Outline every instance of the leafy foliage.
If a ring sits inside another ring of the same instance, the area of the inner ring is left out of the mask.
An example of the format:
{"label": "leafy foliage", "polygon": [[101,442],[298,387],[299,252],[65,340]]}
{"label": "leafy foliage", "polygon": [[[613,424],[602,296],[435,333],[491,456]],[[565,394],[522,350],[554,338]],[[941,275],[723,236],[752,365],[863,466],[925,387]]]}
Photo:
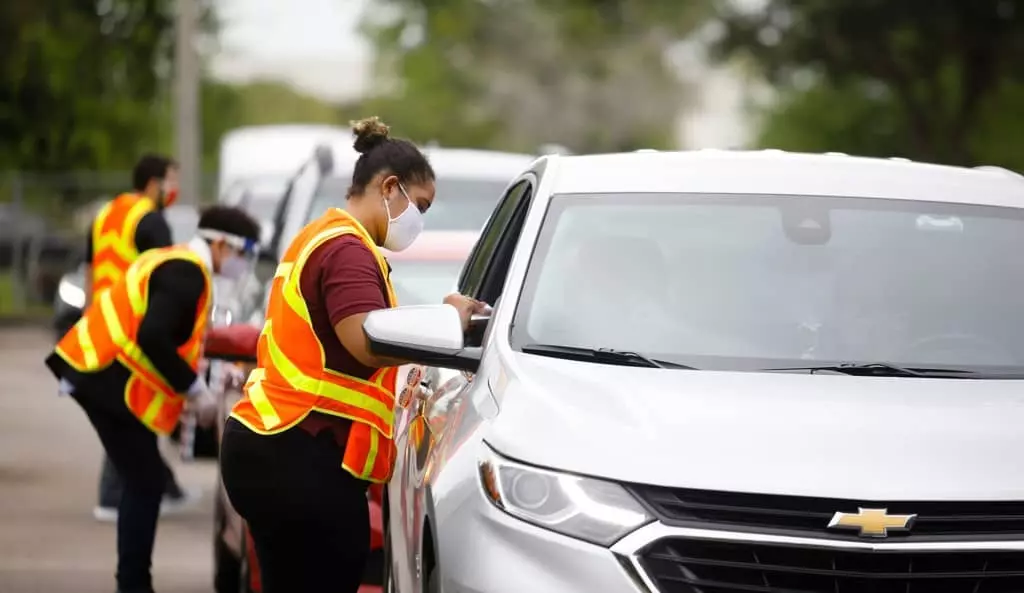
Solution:
{"label": "leafy foliage", "polygon": [[170,62],[173,21],[173,0],[5,0],[0,8],[0,166],[52,170],[117,165],[133,158],[140,139],[153,129],[152,120],[162,85],[156,66]]}
{"label": "leafy foliage", "polygon": [[666,62],[666,52],[701,21],[709,6],[705,1],[634,0],[384,0],[386,17],[369,19],[366,26],[378,49],[378,88],[386,89],[367,104],[415,140],[531,151],[544,142],[556,142],[578,151],[619,150],[670,145],[675,117],[687,93]]}
{"label": "leafy foliage", "polygon": [[724,58],[740,54],[755,63],[768,80],[779,90],[783,100],[770,111],[761,140],[813,151],[828,144],[831,150],[847,149],[868,154],[900,155],[946,163],[976,164],[984,154],[988,160],[1008,162],[1012,155],[992,155],[993,121],[1021,119],[1021,106],[1005,98],[1020,95],[1014,82],[1024,79],[1024,6],[1015,0],[769,0],[764,10],[749,12],[725,2],[718,8],[728,30],[718,49]]}

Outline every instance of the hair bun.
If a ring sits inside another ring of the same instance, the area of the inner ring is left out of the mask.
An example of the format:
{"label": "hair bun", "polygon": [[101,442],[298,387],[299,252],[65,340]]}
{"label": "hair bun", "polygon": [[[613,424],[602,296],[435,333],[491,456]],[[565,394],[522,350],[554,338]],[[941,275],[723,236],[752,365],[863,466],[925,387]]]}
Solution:
{"label": "hair bun", "polygon": [[361,154],[365,154],[377,146],[386,141],[389,137],[390,128],[376,116],[372,116],[356,121],[351,121],[352,130],[356,137],[354,144],[354,149]]}

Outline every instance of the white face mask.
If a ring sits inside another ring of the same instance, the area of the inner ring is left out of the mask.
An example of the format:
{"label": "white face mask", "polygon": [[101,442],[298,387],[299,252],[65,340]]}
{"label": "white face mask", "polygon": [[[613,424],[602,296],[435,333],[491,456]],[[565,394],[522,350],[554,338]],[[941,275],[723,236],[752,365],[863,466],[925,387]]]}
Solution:
{"label": "white face mask", "polygon": [[409,197],[404,187],[399,183],[399,189],[408,201],[408,206],[397,218],[392,218],[386,198],[384,204],[389,220],[387,231],[382,247],[391,251],[401,251],[409,247],[416,239],[422,231],[424,226],[423,215]]}

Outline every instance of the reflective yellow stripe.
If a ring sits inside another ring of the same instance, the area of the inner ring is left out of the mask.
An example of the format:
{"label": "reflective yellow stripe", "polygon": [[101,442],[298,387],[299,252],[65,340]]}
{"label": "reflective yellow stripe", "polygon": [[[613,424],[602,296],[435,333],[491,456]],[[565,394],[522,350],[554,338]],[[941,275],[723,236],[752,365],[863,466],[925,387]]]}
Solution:
{"label": "reflective yellow stripe", "polygon": [[93,247],[93,253],[98,254],[108,248],[114,251],[127,262],[131,262],[138,257],[138,253],[134,246],[129,246],[128,242],[121,236],[112,231],[108,231],[100,236],[98,241],[96,241]]}
{"label": "reflective yellow stripe", "polygon": [[113,202],[108,203],[101,212],[94,224],[94,240],[93,251],[94,255],[107,248],[111,249],[127,262],[132,262],[140,255],[135,245],[134,232],[141,218],[156,208],[154,202],[148,198],[140,198],[136,203],[132,205],[122,221],[121,228],[117,230],[100,231],[103,227],[113,208]]}
{"label": "reflective yellow stripe", "polygon": [[142,416],[141,421],[148,426],[150,426],[157,416],[167,398],[166,394],[163,391],[159,390],[155,392],[155,396],[146,408],[145,412]]}
{"label": "reflective yellow stripe", "polygon": [[112,284],[122,277],[123,271],[114,262],[108,261],[104,261],[92,268],[94,281],[108,279]]}
{"label": "reflective yellow stripe", "polygon": [[352,234],[356,231],[350,227],[335,227],[319,233],[304,246],[294,263],[282,264],[278,266],[278,270],[284,272],[285,282],[281,289],[282,295],[289,307],[307,323],[311,324],[311,318],[301,294],[300,281],[301,274],[292,274],[293,270],[302,268],[312,252],[327,240],[346,234]]}
{"label": "reflective yellow stripe", "polygon": [[160,378],[166,385],[166,381],[145,356],[136,342],[130,340],[120,323],[110,292],[105,290],[100,296],[99,300],[101,309],[114,345],[121,349],[121,354],[130,361],[155,377]]}
{"label": "reflective yellow stripe", "polygon": [[131,207],[123,222],[121,230],[121,235],[133,251],[135,251],[134,231],[137,225],[146,214],[155,209],[156,206],[152,200],[148,198],[141,198]]}
{"label": "reflective yellow stripe", "polygon": [[265,429],[270,430],[281,424],[281,420],[276,411],[263,390],[261,382],[265,373],[264,369],[254,369],[249,379],[251,383],[246,389],[246,393],[250,401],[260,417]]}
{"label": "reflective yellow stripe", "polygon": [[278,264],[277,268],[275,270],[275,278],[279,277],[286,278],[290,273],[294,265],[293,263],[287,262],[283,262]]}
{"label": "reflective yellow stripe", "polygon": [[379,447],[379,434],[377,430],[371,428],[370,433],[370,445],[362,473],[362,477],[367,477],[371,475],[373,470],[378,453]]}
{"label": "reflective yellow stripe", "polygon": [[76,324],[76,332],[85,362],[86,368],[91,369],[98,369],[100,365],[97,353],[93,342],[89,333],[88,320],[88,316],[84,316],[79,323]]}
{"label": "reflective yellow stripe", "polygon": [[[389,427],[387,435],[390,439],[390,426],[393,421],[393,411],[392,407],[362,392],[310,377],[302,373],[298,367],[283,353],[277,345],[270,327],[272,321],[268,320],[265,329],[267,340],[267,347],[273,366],[292,388],[298,391],[324,397],[365,410],[369,413],[380,418],[385,426]],[[376,385],[355,377],[345,376],[351,380],[369,386],[376,390]]]}

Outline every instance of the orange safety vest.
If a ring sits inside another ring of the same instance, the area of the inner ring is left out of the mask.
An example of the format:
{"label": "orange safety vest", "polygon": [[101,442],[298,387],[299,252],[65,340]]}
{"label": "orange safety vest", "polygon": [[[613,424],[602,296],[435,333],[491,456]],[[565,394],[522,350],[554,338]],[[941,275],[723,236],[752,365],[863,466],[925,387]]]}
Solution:
{"label": "orange safety vest", "polygon": [[164,379],[138,345],[137,334],[148,304],[149,279],[155,268],[168,261],[178,259],[190,261],[201,267],[205,278],[205,287],[196,312],[196,318],[190,339],[178,349],[178,353],[196,371],[202,353],[203,339],[208,319],[211,294],[211,282],[207,266],[199,256],[183,245],[148,250],[128,267],[123,278],[94,299],[78,322],[57,344],[56,353],[79,373],[94,373],[110,366],[116,359],[132,372],[124,393],[126,405],[140,421],[154,432],[164,435],[170,434],[178,422],[185,400]]}
{"label": "orange safety vest", "polygon": [[313,411],[353,420],[341,466],[357,478],[381,484],[389,479],[394,463],[393,428],[397,367],[379,368],[368,381],[325,368],[323,348],[313,329],[310,315],[301,291],[300,280],[302,269],[315,249],[329,240],[345,235],[355,235],[372,251],[386,285],[389,307],[398,304],[388,274],[388,264],[363,226],[346,212],[333,208],[302,229],[290,245],[277,269],[271,286],[265,324],[258,343],[257,368],[252,371],[245,386],[245,395],[233,408],[231,416],[258,434],[276,434],[294,427]]}
{"label": "orange safety vest", "polygon": [[129,265],[140,256],[135,244],[135,235],[138,224],[146,214],[156,209],[155,201],[138,194],[126,193],[118,196],[103,207],[95,219],[92,229],[92,296],[97,295],[100,290],[108,289],[123,277]]}

